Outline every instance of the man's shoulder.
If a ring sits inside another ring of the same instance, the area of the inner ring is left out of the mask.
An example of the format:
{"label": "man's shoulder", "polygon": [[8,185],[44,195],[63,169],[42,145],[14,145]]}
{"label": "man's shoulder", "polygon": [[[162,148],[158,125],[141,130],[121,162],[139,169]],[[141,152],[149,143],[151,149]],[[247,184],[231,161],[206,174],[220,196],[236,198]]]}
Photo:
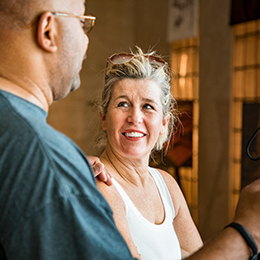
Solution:
{"label": "man's shoulder", "polygon": [[0,91],[0,148],[6,155],[13,154],[10,159],[13,160],[14,156],[27,158],[31,156],[35,162],[35,157],[39,156],[43,159],[58,159],[62,157],[65,162],[64,157],[72,158],[75,160],[78,158],[83,159],[83,164],[86,165],[83,154],[76,144],[67,137],[50,126],[46,121],[47,113],[38,107],[13,95],[8,96],[8,92],[3,95]]}
{"label": "man's shoulder", "polygon": [[45,118],[37,118],[37,110],[35,114],[34,108],[29,105],[25,110],[32,109],[31,114],[26,117],[25,113],[20,113],[7,102],[2,112],[0,108],[0,197],[8,195],[11,191],[19,197],[19,193],[29,200],[31,195],[41,196],[38,191],[49,191],[53,194],[57,193],[64,194],[86,194],[87,188],[95,186],[94,178],[87,160],[81,150],[68,138],[54,129],[46,123]]}

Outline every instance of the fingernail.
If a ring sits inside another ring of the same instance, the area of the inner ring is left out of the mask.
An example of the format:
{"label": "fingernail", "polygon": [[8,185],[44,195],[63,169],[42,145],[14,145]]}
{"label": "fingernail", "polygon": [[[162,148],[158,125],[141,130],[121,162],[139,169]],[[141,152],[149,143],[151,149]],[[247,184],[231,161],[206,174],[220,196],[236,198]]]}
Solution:
{"label": "fingernail", "polygon": [[100,166],[99,165],[95,165],[95,169],[96,171],[100,171]]}

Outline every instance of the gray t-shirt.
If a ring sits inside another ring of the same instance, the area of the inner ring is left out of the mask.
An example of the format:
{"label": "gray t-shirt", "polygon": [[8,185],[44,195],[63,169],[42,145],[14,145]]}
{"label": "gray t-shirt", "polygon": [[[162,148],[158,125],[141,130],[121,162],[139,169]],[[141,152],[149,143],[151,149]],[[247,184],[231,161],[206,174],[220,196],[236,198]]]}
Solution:
{"label": "gray t-shirt", "polygon": [[107,203],[96,187],[95,180],[88,162],[79,148],[68,138],[55,130],[46,123],[47,112],[27,101],[4,91],[0,91],[0,259],[7,259],[28,260],[33,259],[52,260],[96,259],[100,260],[111,259],[132,259],[129,249],[117,229],[114,223],[111,210]]}

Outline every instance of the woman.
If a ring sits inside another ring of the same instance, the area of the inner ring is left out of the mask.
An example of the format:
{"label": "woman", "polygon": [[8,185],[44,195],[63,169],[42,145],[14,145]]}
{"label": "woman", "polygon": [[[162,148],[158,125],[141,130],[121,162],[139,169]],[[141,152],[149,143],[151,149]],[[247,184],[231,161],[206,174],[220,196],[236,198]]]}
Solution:
{"label": "woman", "polygon": [[171,111],[174,100],[171,94],[169,67],[165,61],[152,53],[144,55],[141,49],[137,48],[137,54],[118,53],[113,55],[108,59],[100,114],[102,127],[106,134],[106,144],[105,149],[100,158],[102,162],[113,177],[113,186],[108,186],[102,182],[98,181],[98,187],[108,202],[113,211],[115,223],[125,240],[133,256],[142,260],[163,259],[180,259],[198,249],[203,244],[191,217],[183,195],[174,179],[169,174],[162,170],[148,167],[149,158],[153,149],[159,150],[167,139],[175,119]]}

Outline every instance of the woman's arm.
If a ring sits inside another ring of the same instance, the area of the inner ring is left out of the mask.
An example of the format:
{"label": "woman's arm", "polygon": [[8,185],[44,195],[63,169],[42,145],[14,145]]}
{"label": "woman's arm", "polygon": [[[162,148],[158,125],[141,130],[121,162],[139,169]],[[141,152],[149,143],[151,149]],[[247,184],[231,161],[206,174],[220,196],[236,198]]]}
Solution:
{"label": "woman's arm", "polygon": [[97,184],[98,188],[103,195],[107,201],[113,212],[113,217],[116,225],[119,231],[120,232],[129,248],[132,255],[134,257],[141,260],[141,257],[137,250],[137,249],[134,243],[128,227],[128,223],[126,217],[126,210],[124,202],[121,197],[114,185],[113,186],[109,186],[102,181],[97,179]]}
{"label": "woman's arm", "polygon": [[174,228],[178,238],[182,252],[182,256],[185,257],[198,250],[203,244],[201,238],[197,229],[193,221],[191,216],[185,199],[177,183],[173,177],[165,171],[158,169],[162,175],[165,181],[171,196],[175,210],[175,218],[173,222]]}

